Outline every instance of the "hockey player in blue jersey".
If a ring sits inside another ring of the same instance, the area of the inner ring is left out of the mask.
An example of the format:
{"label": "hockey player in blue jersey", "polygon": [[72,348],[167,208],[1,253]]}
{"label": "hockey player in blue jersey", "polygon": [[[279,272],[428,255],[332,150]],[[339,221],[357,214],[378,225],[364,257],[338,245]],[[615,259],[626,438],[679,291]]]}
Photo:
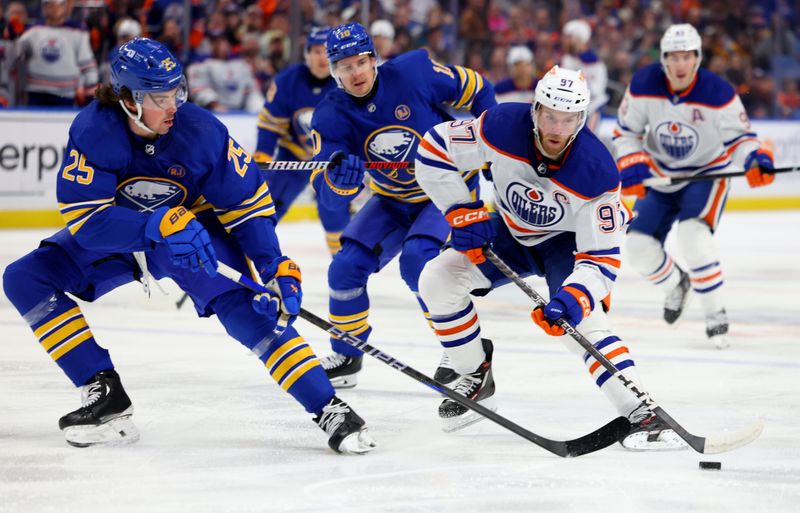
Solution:
{"label": "hockey player in blue jersey", "polygon": [[[635,206],[636,216],[630,227],[627,244],[630,261],[634,268],[664,292],[663,318],[669,324],[675,324],[685,311],[691,291],[698,296],[704,310],[707,338],[717,348],[727,348],[729,324],[722,293],[723,275],[713,236],[721,217],[730,187],[729,179],[688,182],[645,189],[642,181],[653,176],[665,177],[710,174],[735,166],[744,168],[750,187],[768,186],[774,179],[772,153],[759,143],[740,99],[731,84],[701,67],[702,41],[698,32],[690,24],[677,24],[668,28],[660,42],[661,62],[648,65],[635,73],[618,112],[618,125],[613,142],[621,177],[624,194],[639,196]],[[678,245],[688,267],[683,270],[664,249],[664,243],[674,224]]]}
{"label": "hockey player in blue jersey", "polygon": [[[317,424],[329,435],[329,446],[337,452],[364,453],[375,447],[362,419],[337,397],[316,356],[290,323],[278,322],[280,316],[297,314],[302,296],[300,269],[282,253],[275,233],[274,207],[266,184],[249,156],[212,114],[186,102],[186,84],[181,65],[161,43],[139,37],[123,45],[111,66],[111,83],[100,88],[96,100],[77,115],[70,128],[64,162],[56,180],[59,207],[67,228],[42,241],[39,248],[6,267],[3,282],[5,293],[29,325],[42,346],[75,385],[82,388],[83,405],[58,421],[68,443],[77,446],[133,442],[139,437],[132,420],[133,408],[107,351],[98,344],[79,307],[67,294],[91,302],[113,289],[139,278],[146,286],[150,278],[170,277],[192,298],[199,316],[216,314],[228,333],[258,356],[277,383],[314,416]],[[276,293],[255,295],[216,273],[217,259],[247,273],[249,258]]]}
{"label": "hockey player in blue jersey", "polygon": [[[491,84],[475,71],[459,66],[448,66],[432,61],[424,50],[417,50],[396,57],[380,65],[371,38],[363,26],[353,23],[336,27],[328,37],[327,50],[333,75],[339,86],[318,105],[312,121],[318,160],[332,162],[326,170],[315,171],[312,182],[320,203],[332,206],[347,204],[364,188],[365,161],[398,162],[413,160],[422,134],[437,123],[451,119],[444,111],[445,106],[468,110],[475,116],[496,104]],[[362,339],[367,339],[372,329],[368,323],[369,301],[366,287],[370,275],[380,270],[399,253],[400,276],[418,297],[417,281],[424,264],[438,253],[449,232],[448,224],[418,184],[412,169],[370,169],[372,196],[342,233],[342,250],[335,255],[328,271],[330,320],[336,326]],[[333,354],[321,360],[334,386],[354,387],[364,354],[332,337]],[[477,168],[462,173],[470,190],[475,194],[479,177]],[[435,377],[443,381],[450,381],[442,364]],[[425,304],[419,302],[427,317]]]}
{"label": "hockey player in blue jersey", "polygon": [[[495,409],[495,384],[492,371],[493,343],[481,339],[481,326],[470,294],[482,295],[510,281],[486,259],[482,249],[491,243],[493,251],[521,276],[544,276],[550,291],[550,303],[531,312],[532,320],[548,334],[560,337],[568,347],[582,356],[591,376],[622,416],[628,416],[636,426],[622,444],[633,449],[677,448],[686,446],[672,430],[662,430],[655,415],[639,406],[641,401],[576,343],[554,321],[564,319],[574,326],[630,379],[640,386],[635,364],[625,343],[611,332],[607,315],[610,294],[620,266],[620,247],[631,214],[620,201],[620,180],[613,158],[597,137],[586,126],[590,98],[587,82],[580,72],[554,67],[538,82],[533,103],[504,103],[490,109],[476,120],[441,123],[427,132],[416,157],[417,180],[451,224],[451,247],[426,264],[419,281],[419,291],[429,310],[435,332],[460,376],[451,388],[489,408]],[[475,200],[460,173],[490,161],[497,213],[489,215],[482,201]],[[445,432],[460,429],[483,418],[448,398],[438,408]]]}
{"label": "hockey player in blue jersey", "polygon": [[[325,47],[330,28],[314,28],[307,37],[304,54],[305,62],[293,65],[280,72],[269,87],[266,101],[258,119],[258,132],[257,151],[253,156],[258,162],[281,161],[306,161],[312,159],[313,145],[311,138],[311,119],[316,106],[328,92],[336,88],[336,82],[331,76]],[[311,171],[264,171],[272,195],[278,222],[284,216],[297,197],[308,185]],[[326,233],[326,242],[331,254],[335,254],[341,247],[339,240],[342,231],[350,219],[349,205],[336,205],[331,209],[318,202],[317,207],[321,223]]]}

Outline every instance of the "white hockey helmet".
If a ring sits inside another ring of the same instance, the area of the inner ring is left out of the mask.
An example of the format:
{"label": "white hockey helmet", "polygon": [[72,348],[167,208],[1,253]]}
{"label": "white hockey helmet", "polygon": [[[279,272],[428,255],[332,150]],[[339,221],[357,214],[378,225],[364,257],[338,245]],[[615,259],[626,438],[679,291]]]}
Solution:
{"label": "white hockey helmet", "polygon": [[547,72],[538,82],[535,89],[534,100],[531,109],[536,140],[539,142],[539,128],[537,124],[537,113],[543,106],[561,112],[580,113],[580,119],[570,134],[562,134],[571,136],[568,146],[584,126],[587,119],[590,100],[590,94],[587,81],[581,71],[562,68],[556,65]]}
{"label": "white hockey helmet", "polygon": [[669,52],[684,51],[695,51],[698,57],[694,72],[696,73],[702,59],[702,40],[700,35],[696,29],[689,23],[671,25],[665,32],[660,41],[660,52],[662,68],[667,72],[666,63],[666,56]]}
{"label": "white hockey helmet", "polygon": [[585,44],[590,41],[592,33],[589,23],[581,19],[573,19],[565,24],[562,29],[562,34],[572,38]]}

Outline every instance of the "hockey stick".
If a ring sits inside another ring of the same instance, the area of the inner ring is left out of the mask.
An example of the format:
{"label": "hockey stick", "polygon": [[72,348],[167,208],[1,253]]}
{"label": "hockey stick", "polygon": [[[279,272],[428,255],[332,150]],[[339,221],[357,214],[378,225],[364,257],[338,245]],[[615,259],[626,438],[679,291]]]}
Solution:
{"label": "hockey stick", "polygon": [[[655,186],[670,185],[678,183],[689,182],[714,180],[728,178],[744,176],[748,171],[734,171],[736,172],[689,176],[665,177],[654,177],[643,180],[643,185],[649,187]],[[800,166],[788,167],[775,168],[770,174],[793,172],[800,170]]]}
{"label": "hockey stick", "polygon": [[[259,169],[264,170],[304,171],[311,171],[319,169],[326,169],[330,163],[329,161],[271,161],[267,162],[258,162]],[[382,162],[370,161],[364,163],[366,169],[414,169],[414,163],[405,161],[393,162]]]}
{"label": "hockey stick", "polygon": [[184,292],[181,298],[176,302],[176,309],[180,310],[183,305],[189,297],[188,293]]}
{"label": "hockey stick", "polygon": [[[630,423],[625,417],[618,417],[595,431],[573,440],[561,441],[549,439],[528,430],[474,401],[454,392],[449,388],[436,382],[431,378],[406,365],[400,361],[304,309],[300,309],[299,317],[324,330],[345,343],[362,351],[467,408],[472,410],[501,426],[552,453],[562,457],[574,457],[600,450],[613,444],[629,433]],[[218,273],[255,292],[262,293],[268,292],[267,288],[225,264],[219,261]]]}
{"label": "hockey stick", "polygon": [[[574,339],[614,377],[620,380],[641,402],[672,429],[697,452],[707,454],[714,454],[729,451],[743,446],[755,440],[762,432],[764,425],[763,421],[759,420],[749,426],[733,433],[713,435],[709,437],[702,437],[691,434],[676,421],[651,399],[648,394],[641,392],[633,382],[629,379],[587,339],[564,319],[560,319],[555,323]],[[540,307],[544,307],[548,302],[540,295],[490,249],[484,248],[483,253],[501,272],[521,289]]]}

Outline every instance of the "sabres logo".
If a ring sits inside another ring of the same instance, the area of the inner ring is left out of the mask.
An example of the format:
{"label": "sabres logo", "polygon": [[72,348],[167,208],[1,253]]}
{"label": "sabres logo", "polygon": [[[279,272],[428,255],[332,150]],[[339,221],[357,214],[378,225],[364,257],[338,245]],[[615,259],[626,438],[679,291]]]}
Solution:
{"label": "sabres logo", "polygon": [[512,182],[506,189],[504,206],[515,213],[519,219],[530,225],[541,227],[546,227],[554,225],[561,221],[564,216],[564,208],[560,202],[547,201],[543,192],[527,184]]}
{"label": "sabres logo", "polygon": [[677,160],[681,160],[687,158],[694,152],[698,145],[699,134],[692,126],[676,121],[667,121],[658,125],[654,131],[656,140],[666,154],[672,158]]}
{"label": "sabres logo", "polygon": [[[410,128],[400,125],[389,125],[371,133],[365,140],[364,152],[369,161],[382,162],[396,162],[413,160],[421,137],[417,132]],[[398,183],[407,184],[414,182],[414,172],[408,169],[402,170],[389,169],[380,171],[382,175]]]}
{"label": "sabres logo", "polygon": [[[162,206],[174,207],[179,205],[186,199],[187,191],[183,186],[171,180],[161,178],[140,176],[129,179],[118,186],[115,200],[117,205],[143,212],[153,212],[158,208]],[[170,170],[177,168],[184,169],[180,166],[173,166]]]}
{"label": "sabres logo", "polygon": [[313,142],[311,133],[312,131],[311,125],[314,109],[310,107],[305,107],[307,108],[298,109],[294,114],[292,121],[294,132],[297,136],[297,139],[304,151],[310,155],[314,152]]}
{"label": "sabres logo", "polygon": [[398,105],[394,111],[394,115],[398,120],[403,121],[410,117],[411,111],[409,107],[404,104],[400,104],[402,105]]}

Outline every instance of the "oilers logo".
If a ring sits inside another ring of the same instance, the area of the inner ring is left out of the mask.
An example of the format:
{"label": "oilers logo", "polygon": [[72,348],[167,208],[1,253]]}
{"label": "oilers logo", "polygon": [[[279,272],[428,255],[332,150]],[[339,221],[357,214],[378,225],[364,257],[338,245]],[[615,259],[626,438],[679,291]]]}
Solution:
{"label": "oilers logo", "polygon": [[152,212],[162,206],[176,207],[183,202],[187,195],[186,189],[178,183],[166,179],[149,177],[135,177],[124,182],[118,186],[115,200],[117,205],[143,212]]}
{"label": "oilers logo", "polygon": [[39,49],[40,54],[43,60],[49,63],[54,63],[58,61],[63,53],[61,43],[58,39],[51,38],[44,41],[41,45]]}
{"label": "oilers logo", "polygon": [[541,227],[553,226],[564,218],[564,208],[561,203],[546,201],[546,197],[541,191],[523,183],[513,182],[506,188],[505,201],[505,206],[516,214],[518,218],[530,225]]}
{"label": "oilers logo", "polygon": [[312,136],[311,134],[312,130],[311,123],[314,110],[311,106],[296,110],[292,119],[292,125],[298,141],[302,147],[309,155],[313,155],[314,151]]}
{"label": "oilers logo", "polygon": [[698,146],[698,132],[691,126],[680,122],[672,121],[667,121],[658,125],[655,130],[655,136],[656,140],[666,154],[676,160],[681,160],[689,157]]}

